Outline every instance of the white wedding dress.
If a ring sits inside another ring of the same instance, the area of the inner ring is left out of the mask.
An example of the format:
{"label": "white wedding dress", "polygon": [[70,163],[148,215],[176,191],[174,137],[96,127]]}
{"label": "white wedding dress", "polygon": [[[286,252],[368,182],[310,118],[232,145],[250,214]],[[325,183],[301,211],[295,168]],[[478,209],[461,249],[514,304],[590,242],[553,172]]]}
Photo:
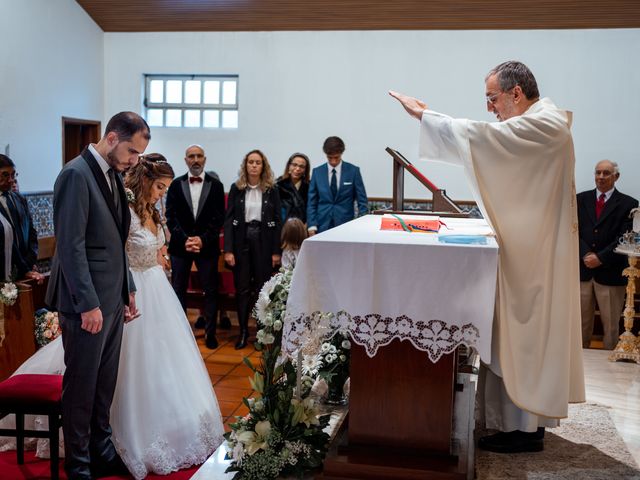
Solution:
{"label": "white wedding dress", "polygon": [[[157,236],[143,226],[133,210],[131,226],[126,248],[137,291],[136,304],[142,316],[125,325],[122,344],[116,389],[111,410],[111,421],[114,445],[133,476],[137,479],[144,479],[149,473],[164,474],[204,462],[222,442],[224,430],[218,403],[209,377],[187,318],[163,270],[157,263],[157,251],[164,243],[164,233],[159,226]],[[64,353],[60,337],[38,351],[14,373],[64,373]],[[47,419],[31,417],[25,420],[25,428],[45,429]],[[48,440],[37,440],[37,456],[49,457]],[[15,439],[0,436],[0,450],[15,449]],[[0,421],[0,426],[16,423],[12,415]]]}

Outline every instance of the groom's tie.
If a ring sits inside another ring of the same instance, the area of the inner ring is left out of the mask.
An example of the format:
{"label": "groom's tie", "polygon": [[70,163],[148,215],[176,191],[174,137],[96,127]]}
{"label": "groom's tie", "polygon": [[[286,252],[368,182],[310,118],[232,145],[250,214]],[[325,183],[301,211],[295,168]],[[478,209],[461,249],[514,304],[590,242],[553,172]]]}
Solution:
{"label": "groom's tie", "polygon": [[118,213],[120,219],[122,217],[122,213],[121,209],[120,204],[119,194],[115,178],[115,174],[114,170],[110,168],[107,172],[109,178],[114,204]]}
{"label": "groom's tie", "polygon": [[330,188],[334,201],[336,198],[338,189],[337,188],[337,187],[336,171],[334,167],[332,170],[330,186]]}

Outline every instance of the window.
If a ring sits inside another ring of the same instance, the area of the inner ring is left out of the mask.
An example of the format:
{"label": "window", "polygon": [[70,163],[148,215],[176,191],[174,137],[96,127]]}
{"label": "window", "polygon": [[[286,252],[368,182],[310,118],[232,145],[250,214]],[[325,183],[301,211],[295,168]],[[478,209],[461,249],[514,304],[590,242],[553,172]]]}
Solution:
{"label": "window", "polygon": [[200,75],[145,75],[145,93],[144,106],[146,110],[146,120],[151,127],[210,128],[238,129],[238,76]]}

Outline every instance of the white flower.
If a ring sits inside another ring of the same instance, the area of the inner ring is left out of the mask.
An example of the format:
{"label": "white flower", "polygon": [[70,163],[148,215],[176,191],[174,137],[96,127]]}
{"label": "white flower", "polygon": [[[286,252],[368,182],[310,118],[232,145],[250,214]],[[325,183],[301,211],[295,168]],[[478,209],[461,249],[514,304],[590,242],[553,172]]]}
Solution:
{"label": "white flower", "polygon": [[13,305],[17,298],[18,294],[18,290],[15,284],[10,282],[6,282],[0,290],[0,302],[1,302],[7,305]]}
{"label": "white flower", "polygon": [[273,292],[276,286],[280,283],[281,277],[279,274],[270,278],[263,286],[260,292],[260,295],[265,295],[268,299]]}
{"label": "white flower", "polygon": [[239,464],[237,465],[242,465],[242,461],[244,456],[244,445],[239,442],[235,444],[231,453],[231,457]]}
{"label": "white flower", "polygon": [[267,311],[267,313],[265,314],[263,319],[262,322],[266,327],[271,327],[273,324],[273,314],[271,311]]}
{"label": "white flower", "polygon": [[255,431],[246,431],[238,434],[238,441],[244,444],[249,455],[252,455],[261,449],[267,449],[267,442],[266,440],[269,435],[271,428],[271,423],[267,420],[256,422]]}
{"label": "white flower", "polygon": [[320,355],[304,355],[302,361],[302,371],[304,375],[308,375],[313,376],[317,375],[319,369],[322,365],[322,360]]}
{"label": "white flower", "polygon": [[343,354],[339,356],[340,360],[340,361],[345,362],[346,360],[346,356]]}
{"label": "white flower", "polygon": [[256,315],[258,320],[262,321],[266,316],[271,302],[268,295],[265,295],[261,292],[256,302],[255,307]]}
{"label": "white flower", "polygon": [[275,339],[274,335],[273,335],[269,333],[264,335],[264,341],[260,343],[262,343],[265,345],[269,345],[274,343]]}
{"label": "white flower", "polygon": [[135,196],[134,192],[130,189],[129,188],[125,188],[125,192],[128,204],[129,203],[135,203]]}
{"label": "white flower", "polygon": [[331,345],[328,343],[323,343],[320,349],[321,353],[328,353],[330,350]]}
{"label": "white flower", "polygon": [[280,331],[282,328],[282,321],[278,320],[277,319],[274,323],[273,321],[273,329],[276,331]]}
{"label": "white flower", "polygon": [[344,349],[350,349],[351,345],[350,341],[348,340],[343,340],[341,344],[341,347]]}
{"label": "white flower", "polygon": [[328,364],[333,363],[333,361],[338,357],[334,354],[330,353],[325,356],[325,360],[327,363]]}
{"label": "white flower", "polygon": [[334,345],[330,345],[329,352],[333,354],[337,353],[337,350],[335,346]]}

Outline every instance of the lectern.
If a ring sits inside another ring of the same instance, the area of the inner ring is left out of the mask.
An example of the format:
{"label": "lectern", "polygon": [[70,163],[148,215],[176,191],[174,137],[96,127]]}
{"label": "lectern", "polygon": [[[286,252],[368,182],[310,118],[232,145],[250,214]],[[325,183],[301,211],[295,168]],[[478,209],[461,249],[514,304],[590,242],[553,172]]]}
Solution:
{"label": "lectern", "polygon": [[417,169],[414,165],[399,152],[389,147],[385,149],[393,159],[393,187],[392,210],[381,210],[373,213],[402,213],[421,214],[415,211],[404,212],[404,174],[406,170],[432,193],[432,210],[424,214],[452,217],[469,217],[453,200],[448,197],[444,189],[440,189]]}

